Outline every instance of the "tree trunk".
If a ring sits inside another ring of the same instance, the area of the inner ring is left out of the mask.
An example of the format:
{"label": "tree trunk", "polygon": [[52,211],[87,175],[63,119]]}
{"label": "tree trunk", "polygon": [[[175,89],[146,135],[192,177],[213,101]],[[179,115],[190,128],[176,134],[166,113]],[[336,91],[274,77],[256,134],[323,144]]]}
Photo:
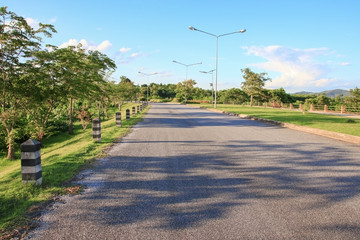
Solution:
{"label": "tree trunk", "polygon": [[10,143],[9,145],[8,143],[8,148],[7,159],[9,159],[14,160],[15,158],[15,151],[14,147],[12,143]]}
{"label": "tree trunk", "polygon": [[74,134],[73,125],[72,117],[73,107],[73,100],[74,99],[70,98],[70,102],[69,115],[69,134],[72,135]]}
{"label": "tree trunk", "polygon": [[101,117],[101,103],[99,102],[97,103],[98,109],[98,118],[100,121]]}
{"label": "tree trunk", "polygon": [[8,145],[7,159],[9,159],[14,160],[15,158],[14,140],[13,138],[12,140],[11,131],[13,130],[6,129],[8,137],[7,135],[7,147]]}
{"label": "tree trunk", "polygon": [[251,95],[250,105],[252,108],[253,104],[253,95]]}

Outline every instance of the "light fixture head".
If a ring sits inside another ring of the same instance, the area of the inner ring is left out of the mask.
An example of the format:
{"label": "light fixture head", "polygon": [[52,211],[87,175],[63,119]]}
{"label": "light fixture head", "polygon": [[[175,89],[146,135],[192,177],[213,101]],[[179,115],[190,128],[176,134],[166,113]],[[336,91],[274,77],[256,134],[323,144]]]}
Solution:
{"label": "light fixture head", "polygon": [[191,26],[189,26],[189,29],[193,31],[197,29]]}

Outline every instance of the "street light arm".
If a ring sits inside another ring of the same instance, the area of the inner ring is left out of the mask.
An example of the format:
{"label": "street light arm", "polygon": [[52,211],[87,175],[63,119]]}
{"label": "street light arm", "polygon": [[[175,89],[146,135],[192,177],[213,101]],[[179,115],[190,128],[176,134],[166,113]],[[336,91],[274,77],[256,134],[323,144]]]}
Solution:
{"label": "street light arm", "polygon": [[242,33],[246,32],[246,29],[244,29],[234,32],[224,34],[218,35],[213,34],[202,30],[197,29],[191,26],[189,26],[189,29],[193,31],[197,31],[213,36],[217,38],[224,36],[233,34],[238,33]]}
{"label": "street light arm", "polygon": [[184,66],[188,66],[187,65],[182,63],[175,60],[172,61],[175,63],[177,63]]}
{"label": "street light arm", "polygon": [[202,64],[202,62],[198,62],[200,63],[196,63],[187,65],[185,66],[191,66],[195,65]]}
{"label": "street light arm", "polygon": [[243,29],[242,30],[234,32],[223,34],[216,36],[219,37],[235,34],[238,33],[243,33],[247,30]]}
{"label": "street light arm", "polygon": [[137,73],[142,74],[146,76],[150,76],[158,74],[157,72],[156,72],[149,74],[138,71],[140,72]]}
{"label": "street light arm", "polygon": [[189,26],[189,29],[193,31],[198,31],[212,36],[217,37],[219,37],[217,35],[203,31],[195,28],[191,26]]}
{"label": "street light arm", "polygon": [[191,64],[186,64],[179,62],[175,60],[172,61],[175,63],[177,63],[182,65],[186,67],[195,65],[200,64],[202,64],[202,62]]}
{"label": "street light arm", "polygon": [[209,74],[214,72],[215,70],[214,68],[213,70],[207,71],[199,71],[200,73]]}

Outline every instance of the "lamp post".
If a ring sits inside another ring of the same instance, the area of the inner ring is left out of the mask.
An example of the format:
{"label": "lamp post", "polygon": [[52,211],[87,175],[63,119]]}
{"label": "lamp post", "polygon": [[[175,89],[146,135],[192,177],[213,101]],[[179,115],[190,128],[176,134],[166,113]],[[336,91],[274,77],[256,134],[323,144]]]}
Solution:
{"label": "lamp post", "polygon": [[186,79],[184,80],[187,80],[188,72],[188,67],[191,66],[195,65],[202,64],[202,62],[190,64],[186,64],[179,62],[175,60],[172,61],[175,63],[177,63],[186,67]]}
{"label": "lamp post", "polygon": [[229,35],[238,33],[242,33],[246,32],[246,29],[243,29],[235,32],[227,33],[219,35],[217,35],[200,30],[195,28],[191,26],[189,26],[189,29],[193,31],[198,31],[214,37],[216,38],[216,71],[215,88],[215,101],[214,108],[217,108],[217,85],[218,67],[218,38],[221,37]]}
{"label": "lamp post", "polygon": [[148,81],[147,88],[147,101],[148,103],[149,93],[149,76],[159,74],[157,72],[151,73],[150,74],[141,72],[140,71],[137,73],[145,75],[146,77],[147,75],[147,83]]}
{"label": "lamp post", "polygon": [[210,103],[214,104],[214,94],[213,79],[213,72],[216,70],[214,69],[212,70],[207,72],[205,71],[199,71],[202,73],[206,74],[210,74],[211,72],[212,78],[212,83],[210,83],[210,84],[212,88],[212,102]]}

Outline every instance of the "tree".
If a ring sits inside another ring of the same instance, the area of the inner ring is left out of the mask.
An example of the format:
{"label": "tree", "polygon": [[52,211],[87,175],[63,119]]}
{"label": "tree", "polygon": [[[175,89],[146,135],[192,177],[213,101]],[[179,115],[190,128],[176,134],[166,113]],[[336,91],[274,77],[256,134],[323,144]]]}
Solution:
{"label": "tree", "polygon": [[51,37],[52,33],[56,32],[53,26],[51,25],[39,23],[39,29],[34,29],[28,25],[26,21],[23,17],[19,16],[13,12],[7,10],[7,7],[0,7],[0,79],[1,97],[0,124],[7,132],[6,140],[8,147],[8,152],[7,159],[15,159],[14,150],[14,138],[15,134],[11,133],[15,130],[16,117],[19,115],[18,100],[15,96],[15,86],[22,72],[24,61],[30,56],[33,51],[40,49],[41,45],[41,34],[43,34],[47,37]]}
{"label": "tree", "polygon": [[98,51],[89,51],[86,61],[86,81],[89,87],[89,97],[93,99],[97,100],[98,112],[98,116],[100,120],[100,112],[102,107],[105,111],[106,118],[107,116],[107,107],[110,102],[110,91],[111,93],[109,82],[105,80],[111,75],[116,68],[115,62],[106,55]]}
{"label": "tree", "polygon": [[268,90],[267,93],[269,100],[277,102],[280,104],[281,103],[290,103],[294,102],[294,99],[290,96],[292,95],[287,94],[285,90],[282,88],[278,89]]}
{"label": "tree", "polygon": [[125,76],[122,76],[121,75],[119,84],[116,85],[114,91],[114,97],[113,97],[118,106],[119,111],[121,111],[121,108],[123,101],[133,100],[136,99],[136,94],[137,94],[139,90],[130,79]]}
{"label": "tree", "polygon": [[56,51],[41,50],[32,52],[32,59],[25,64],[24,71],[21,77],[19,78],[18,83],[20,83],[15,86],[16,90],[15,96],[19,99],[18,103],[25,111],[31,124],[31,133],[35,136],[37,140],[42,141],[43,137],[46,133],[46,128],[49,118],[52,114],[54,109],[60,104],[63,94],[63,87],[60,83],[60,79],[66,73],[57,62],[57,55]]}
{"label": "tree", "polygon": [[236,103],[240,103],[248,100],[248,96],[241,90],[237,88],[232,88],[230,89],[221,91],[219,94],[219,97],[222,102],[230,102],[234,104]]}
{"label": "tree", "polygon": [[184,80],[183,82],[179,82],[175,90],[177,98],[181,99],[185,99],[184,100],[186,104],[187,100],[191,98],[193,93],[194,93],[194,85],[196,85],[196,81],[190,79],[188,80]]}
{"label": "tree", "polygon": [[359,107],[360,105],[360,89],[357,87],[353,88],[355,89],[350,89],[350,96],[346,97],[345,100],[346,103],[354,107]]}
{"label": "tree", "polygon": [[265,82],[271,80],[270,78],[266,77],[268,73],[256,73],[252,71],[249,68],[241,69],[241,70],[243,74],[243,77],[245,81],[241,83],[243,91],[250,96],[250,104],[252,107],[254,97],[260,97],[263,92],[263,88],[265,84]]}

